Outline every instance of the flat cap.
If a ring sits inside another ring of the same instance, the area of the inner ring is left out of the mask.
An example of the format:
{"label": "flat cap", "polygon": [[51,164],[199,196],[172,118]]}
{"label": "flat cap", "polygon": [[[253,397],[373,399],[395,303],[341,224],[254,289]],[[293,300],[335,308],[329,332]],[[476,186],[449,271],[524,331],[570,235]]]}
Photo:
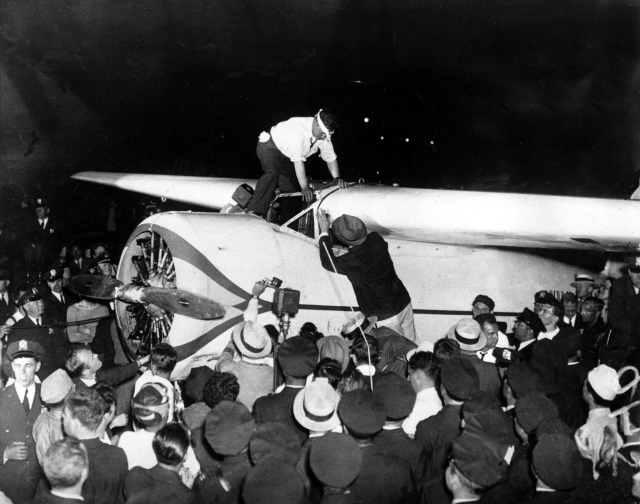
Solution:
{"label": "flat cap", "polygon": [[545,390],[545,386],[543,382],[543,378],[539,371],[529,363],[523,362],[518,362],[513,364],[508,368],[507,375],[508,382],[516,397],[519,398],[531,392],[541,392]]}
{"label": "flat cap", "polygon": [[44,380],[41,385],[40,396],[43,402],[50,404],[54,404],[59,403],[64,400],[74,387],[73,383],[67,372],[62,369],[57,369]]}
{"label": "flat cap", "polygon": [[540,424],[546,418],[557,418],[559,415],[557,408],[553,402],[540,392],[532,392],[517,400],[515,408],[517,421],[527,434],[532,433]]}
{"label": "flat cap", "polygon": [[541,333],[545,331],[545,327],[538,315],[534,312],[528,308],[524,308],[523,312],[517,317],[517,321],[525,322],[534,332],[536,336]]}
{"label": "flat cap", "polygon": [[11,275],[9,271],[6,269],[0,269],[0,281],[3,280],[9,280],[11,279]]}
{"label": "flat cap", "polygon": [[467,423],[468,423],[471,418],[485,412],[502,410],[498,398],[494,395],[479,390],[468,397],[464,404],[462,409],[463,417]]}
{"label": "flat cap", "polygon": [[285,340],[280,347],[277,354],[278,360],[285,374],[299,378],[305,378],[313,372],[318,361],[318,347],[310,340],[300,336],[295,336]]}
{"label": "flat cap", "polygon": [[547,304],[551,305],[562,306],[561,305],[557,298],[553,294],[545,290],[543,290],[536,293],[534,297],[534,303]]}
{"label": "flat cap", "polygon": [[478,294],[472,303],[472,306],[479,302],[483,303],[484,304],[489,307],[490,310],[493,311],[495,307],[495,303],[489,296],[482,294]]}
{"label": "flat cap", "polygon": [[257,425],[249,444],[249,448],[251,459],[254,465],[270,456],[294,467],[301,455],[302,451],[299,437],[293,428],[280,422],[266,422]]}
{"label": "flat cap", "polygon": [[63,278],[63,273],[64,273],[62,268],[52,268],[46,271],[45,271],[43,275],[43,279],[48,282],[53,282],[55,281]]}
{"label": "flat cap", "polygon": [[205,422],[205,436],[210,445],[216,453],[226,456],[233,456],[237,455],[248,446],[250,440],[255,428],[255,421],[246,406],[240,403],[225,400],[217,404],[207,415]]}
{"label": "flat cap", "polygon": [[387,418],[394,420],[405,418],[412,412],[416,399],[416,393],[408,380],[402,378],[395,373],[384,373],[377,381],[375,385],[374,395],[377,395],[385,405],[387,413]]}
{"label": "flat cap", "polygon": [[340,336],[330,335],[331,336],[326,336],[319,339],[316,344],[319,351],[319,360],[326,357],[333,359],[340,363],[343,374],[346,370],[350,361],[350,353],[348,344],[346,340]]}
{"label": "flat cap", "polygon": [[366,436],[375,434],[381,430],[385,423],[387,416],[385,405],[380,398],[376,396],[368,389],[358,389],[345,393],[342,397],[338,406],[338,414],[344,425],[357,434]]}
{"label": "flat cap", "polygon": [[550,434],[540,438],[533,451],[533,465],[537,475],[543,483],[556,490],[568,490],[575,487],[579,482],[582,472],[582,459],[578,448],[574,440],[561,434]]}
{"label": "flat cap", "polygon": [[269,457],[250,469],[243,485],[242,496],[244,504],[299,504],[303,502],[304,492],[304,486],[301,478],[292,465],[282,464],[279,460],[272,457]]}
{"label": "flat cap", "polygon": [[344,488],[351,484],[359,475],[362,464],[362,454],[358,444],[354,439],[345,434],[327,433],[311,446],[309,457],[309,462],[312,470],[321,483],[336,488]]}
{"label": "flat cap", "polygon": [[508,469],[508,462],[497,452],[495,442],[488,438],[477,436],[464,432],[454,440],[452,446],[453,461],[462,474],[474,483],[487,487],[495,485],[506,476]]}
{"label": "flat cap", "polygon": [[474,393],[479,390],[479,377],[477,371],[470,362],[462,358],[454,358],[447,361],[442,365],[441,372],[441,381],[447,392],[452,398],[464,401]]}

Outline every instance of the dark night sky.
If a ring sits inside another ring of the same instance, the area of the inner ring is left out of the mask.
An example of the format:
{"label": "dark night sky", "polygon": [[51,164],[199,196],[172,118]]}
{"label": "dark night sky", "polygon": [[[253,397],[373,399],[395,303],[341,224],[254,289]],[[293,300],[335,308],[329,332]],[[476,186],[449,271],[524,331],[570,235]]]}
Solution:
{"label": "dark night sky", "polygon": [[[581,0],[499,1],[331,0],[317,3],[292,0],[121,0],[55,0],[47,2],[4,0],[0,8],[1,145],[2,185],[44,183],[44,191],[68,193],[67,175],[82,170],[125,171],[256,177],[261,173],[254,149],[259,132],[293,115],[312,115],[321,107],[337,112],[342,127],[334,139],[342,171],[347,178],[420,187],[447,187],[559,194],[612,196],[622,182],[629,187],[638,168],[640,96],[639,4],[635,2]],[[311,162],[310,174],[321,179],[327,172],[321,163]]]}

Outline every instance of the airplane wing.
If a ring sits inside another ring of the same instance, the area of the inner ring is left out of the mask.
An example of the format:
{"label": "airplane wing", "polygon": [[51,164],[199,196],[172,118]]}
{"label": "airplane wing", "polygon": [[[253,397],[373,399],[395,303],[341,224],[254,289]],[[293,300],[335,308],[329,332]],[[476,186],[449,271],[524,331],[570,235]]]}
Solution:
{"label": "airplane wing", "polygon": [[[463,245],[501,247],[518,247],[636,252],[640,250],[640,205],[638,201],[539,195],[442,190],[361,185],[344,190],[327,189],[320,191],[318,206],[328,211],[333,219],[345,213],[361,218],[371,230],[393,239]],[[89,172],[73,175],[74,179],[107,185],[167,199],[194,204],[218,210],[231,201],[231,196],[240,183],[247,183],[255,187],[256,180],[177,176]]]}

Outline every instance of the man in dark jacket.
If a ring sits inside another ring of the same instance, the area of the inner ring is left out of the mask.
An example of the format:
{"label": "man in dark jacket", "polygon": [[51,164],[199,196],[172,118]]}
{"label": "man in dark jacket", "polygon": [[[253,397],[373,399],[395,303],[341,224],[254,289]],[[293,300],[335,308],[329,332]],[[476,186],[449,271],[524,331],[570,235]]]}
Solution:
{"label": "man in dark jacket", "polygon": [[[326,212],[320,211],[317,217],[319,227],[321,231],[319,245],[322,266],[329,271],[347,276],[351,282],[361,311],[368,317],[376,316],[378,325],[390,328],[412,341],[416,340],[413,310],[409,294],[404,285],[397,275],[391,258],[388,251],[388,243],[376,232],[368,233],[365,223],[357,217],[346,215],[339,216],[330,226],[330,217]],[[333,253],[328,234],[330,227],[336,239],[350,247],[348,253],[338,257]]]}
{"label": "man in dark jacket", "polygon": [[598,364],[601,344],[605,341],[609,328],[601,317],[605,304],[603,300],[593,297],[588,297],[582,302],[581,315],[585,325],[582,334],[580,347],[581,353],[581,363],[589,370],[595,368]]}
{"label": "man in dark jacket", "polygon": [[420,422],[417,427],[415,438],[416,442],[424,448],[426,456],[426,472],[423,489],[422,502],[433,504],[450,504],[452,498],[445,482],[445,473],[448,463],[448,456],[453,442],[462,432],[462,408],[466,399],[479,390],[479,379],[477,371],[469,361],[459,358],[454,358],[443,363],[440,375],[441,383],[440,388],[445,404],[442,410],[435,415]]}
{"label": "man in dark jacket", "polygon": [[612,284],[609,302],[609,311],[608,320],[612,330],[606,345],[601,351],[601,362],[618,370],[638,346],[640,335],[640,257],[631,256],[627,258],[628,274],[616,279]]}

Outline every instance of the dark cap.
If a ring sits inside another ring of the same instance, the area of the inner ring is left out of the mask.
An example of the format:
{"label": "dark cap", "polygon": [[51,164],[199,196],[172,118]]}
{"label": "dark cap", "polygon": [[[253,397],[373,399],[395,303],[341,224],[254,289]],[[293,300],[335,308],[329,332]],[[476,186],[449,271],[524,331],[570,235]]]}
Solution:
{"label": "dark cap", "polygon": [[560,305],[558,299],[552,294],[549,291],[543,290],[536,293],[534,297],[534,301],[535,303],[555,305]]}
{"label": "dark cap", "polygon": [[263,504],[267,503],[288,504],[300,504],[304,497],[304,486],[301,478],[292,465],[282,464],[279,460],[269,457],[250,469],[242,488],[242,495],[244,504]]}
{"label": "dark cap", "polygon": [[302,378],[306,377],[313,372],[318,361],[318,347],[310,340],[300,336],[295,336],[284,341],[278,350],[277,357],[284,373],[293,377]]}
{"label": "dark cap", "polygon": [[547,417],[542,420],[535,431],[537,438],[540,439],[545,435],[554,434],[561,434],[573,439],[574,431],[558,417]]}
{"label": "dark cap", "polygon": [[571,292],[564,292],[562,296],[561,301],[563,304],[566,303],[570,303],[574,304],[578,303],[578,299],[575,293]]}
{"label": "dark cap", "polygon": [[200,367],[192,368],[188,376],[185,381],[185,391],[186,395],[196,402],[202,401],[204,394],[204,388],[209,379],[214,375],[214,371],[207,366],[202,366]]}
{"label": "dark cap", "polygon": [[358,389],[345,393],[342,397],[338,406],[338,414],[344,425],[356,434],[367,436],[372,435],[380,431],[384,425],[387,417],[386,407],[380,398],[376,396],[368,389]]}
{"label": "dark cap", "polygon": [[521,443],[517,438],[514,430],[513,419],[502,410],[502,407],[495,410],[486,410],[479,413],[465,421],[464,432],[483,438],[491,442],[493,448],[500,457],[505,459],[509,463],[515,447]]}
{"label": "dark cap", "polygon": [[478,294],[472,303],[472,306],[476,304],[477,302],[481,302],[489,307],[490,311],[493,311],[495,307],[495,302],[488,296],[482,294]]}
{"label": "dark cap", "polygon": [[496,359],[496,363],[501,366],[509,366],[514,363],[519,362],[525,362],[525,354],[516,350],[511,349],[507,348],[496,347],[492,352],[493,357]]}
{"label": "dark cap", "polygon": [[105,263],[112,263],[112,261],[108,252],[106,251],[105,251],[95,257],[94,261],[96,264]]}
{"label": "dark cap", "polygon": [[574,440],[561,434],[550,434],[540,438],[533,451],[533,465],[538,478],[545,484],[555,490],[568,490],[575,487],[579,483],[582,472],[582,458]]}
{"label": "dark cap", "polygon": [[472,435],[466,432],[464,432],[454,440],[452,446],[452,451],[453,461],[458,470],[467,478],[474,483],[487,487],[493,486],[506,476],[508,469],[508,462],[502,457],[501,457],[496,449],[496,444],[490,439],[480,436]]}
{"label": "dark cap", "polygon": [[334,235],[343,243],[354,246],[361,244],[366,240],[367,234],[367,230],[366,226],[362,220],[356,217],[345,214],[334,220],[331,226]]}
{"label": "dark cap", "polygon": [[9,280],[11,279],[11,275],[9,271],[5,269],[0,269],[0,281],[5,280]]}
{"label": "dark cap", "polygon": [[42,299],[42,295],[36,287],[31,287],[25,291],[20,297],[17,302],[17,306],[22,306],[28,302],[40,300]]}
{"label": "dark cap", "polygon": [[518,362],[510,366],[507,372],[507,377],[509,385],[517,398],[519,398],[531,392],[542,392],[545,388],[542,375],[530,363]]}
{"label": "dark cap", "polygon": [[385,406],[387,411],[387,418],[394,420],[398,420],[406,417],[412,412],[416,399],[416,393],[409,381],[403,379],[395,373],[384,373],[375,383],[374,395],[376,395],[381,399]]}
{"label": "dark cap", "polygon": [[545,332],[545,327],[543,323],[537,314],[528,308],[525,308],[521,314],[517,318],[518,321],[525,322],[533,331],[536,338],[541,332]]}
{"label": "dark cap", "polygon": [[35,208],[43,208],[48,207],[48,202],[43,198],[37,198],[35,201]]}
{"label": "dark cap", "polygon": [[53,268],[44,272],[43,277],[43,279],[47,282],[53,282],[57,280],[59,280],[63,278],[63,269],[61,268]]}
{"label": "dark cap", "polygon": [[221,455],[228,456],[233,456],[237,455],[248,446],[255,427],[255,421],[246,406],[240,403],[228,401],[224,400],[217,404],[207,415],[205,422],[205,437],[214,451]]}
{"label": "dark cap", "polygon": [[24,340],[15,341],[8,345],[6,352],[7,358],[11,361],[17,358],[24,357],[32,357],[41,362],[45,355],[43,348],[38,343],[28,340]]}
{"label": "dark cap", "polygon": [[254,465],[258,464],[262,460],[270,456],[274,457],[292,466],[298,462],[302,452],[300,438],[293,428],[280,422],[265,422],[257,425],[249,444],[249,449],[252,461]]}
{"label": "dark cap", "polygon": [[530,392],[530,393],[518,399],[515,407],[516,413],[516,417],[523,430],[528,434],[534,431],[545,418],[557,418],[559,415],[557,408],[553,402],[540,392]]}
{"label": "dark cap", "polygon": [[440,374],[442,384],[449,395],[455,400],[460,400],[464,401],[474,393],[479,390],[479,377],[477,372],[473,365],[468,361],[462,358],[454,358],[445,362],[442,366]]}
{"label": "dark cap", "polygon": [[630,255],[630,256],[625,257],[625,261],[630,272],[640,272],[640,256],[634,256]]}
{"label": "dark cap", "polygon": [[467,398],[462,409],[463,416],[464,420],[468,423],[470,419],[482,413],[499,410],[502,411],[498,398],[494,395],[479,390]]}
{"label": "dark cap", "polygon": [[309,460],[311,468],[318,479],[322,484],[337,488],[344,488],[351,484],[359,475],[362,464],[362,454],[357,442],[347,435],[329,432],[323,436],[311,445]]}

